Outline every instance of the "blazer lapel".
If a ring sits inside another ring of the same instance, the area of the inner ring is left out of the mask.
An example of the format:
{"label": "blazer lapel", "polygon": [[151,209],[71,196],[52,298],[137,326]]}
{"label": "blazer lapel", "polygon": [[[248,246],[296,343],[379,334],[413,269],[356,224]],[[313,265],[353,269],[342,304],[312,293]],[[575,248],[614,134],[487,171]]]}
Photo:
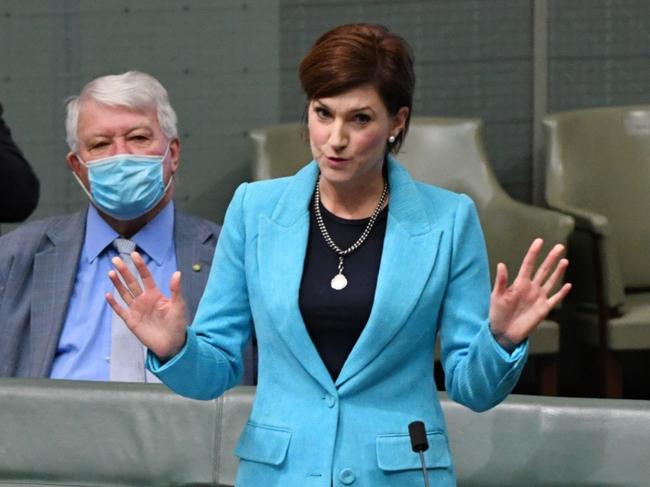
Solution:
{"label": "blazer lapel", "polygon": [[30,335],[30,377],[47,377],[56,352],[58,341],[63,325],[67,308],[74,284],[85,231],[86,210],[73,215],[65,223],[53,226],[46,231],[46,236],[51,245],[34,256],[33,292],[31,304]]}
{"label": "blazer lapel", "polygon": [[176,210],[174,228],[174,232],[177,266],[181,273],[181,286],[187,307],[188,320],[192,320],[206,284],[209,274],[216,242],[210,244],[210,239],[214,234],[213,229],[201,221],[188,216],[180,210]]}
{"label": "blazer lapel", "polygon": [[261,285],[269,314],[274,317],[273,324],[277,329],[279,334],[304,368],[327,390],[334,392],[334,384],[307,331],[299,307],[299,294],[309,231],[309,208],[318,173],[317,165],[313,161],[293,177],[270,218],[264,216],[260,216],[258,239],[258,260]]}
{"label": "blazer lapel", "polygon": [[[389,173],[390,196],[388,220],[374,301],[370,316],[365,328],[347,359],[336,382],[337,388],[359,372],[376,358],[403,326],[419,299],[431,273],[440,242],[441,232],[433,229],[421,199],[422,197],[408,173],[391,158],[389,158]],[[427,256],[422,259],[413,258],[419,255]]]}

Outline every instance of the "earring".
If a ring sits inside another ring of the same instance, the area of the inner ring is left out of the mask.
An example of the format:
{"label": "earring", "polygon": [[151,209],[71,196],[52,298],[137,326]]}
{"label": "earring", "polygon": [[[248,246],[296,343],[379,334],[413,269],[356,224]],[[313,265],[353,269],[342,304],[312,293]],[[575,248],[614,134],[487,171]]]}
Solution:
{"label": "earring", "polygon": [[396,138],[396,137],[392,135],[390,137],[389,135],[388,141],[391,145],[392,144],[395,142]]}

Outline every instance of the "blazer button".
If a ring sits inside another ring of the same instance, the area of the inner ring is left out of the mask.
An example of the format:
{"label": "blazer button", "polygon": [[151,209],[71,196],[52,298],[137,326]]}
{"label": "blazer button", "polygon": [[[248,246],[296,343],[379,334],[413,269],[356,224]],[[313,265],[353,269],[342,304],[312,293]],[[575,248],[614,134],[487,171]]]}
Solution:
{"label": "blazer button", "polygon": [[323,396],[323,401],[324,399],[326,403],[329,408],[333,408],[336,404],[336,398],[328,394],[328,395]]}
{"label": "blazer button", "polygon": [[356,476],[352,470],[348,468],[346,468],[341,470],[339,475],[339,479],[342,483],[346,485],[350,485],[354,483],[356,480]]}

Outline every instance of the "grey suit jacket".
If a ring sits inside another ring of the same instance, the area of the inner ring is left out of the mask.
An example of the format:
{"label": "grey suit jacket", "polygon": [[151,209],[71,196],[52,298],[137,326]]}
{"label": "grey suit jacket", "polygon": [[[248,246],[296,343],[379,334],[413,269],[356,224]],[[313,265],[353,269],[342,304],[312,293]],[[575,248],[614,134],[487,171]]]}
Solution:
{"label": "grey suit jacket", "polygon": [[[86,210],[77,213],[54,217],[29,223],[0,238],[0,377],[48,377],[57,348],[76,274],[85,232]],[[174,235],[178,267],[182,274],[182,288],[187,307],[188,319],[192,320],[207,280],[220,229],[218,225],[203,219],[191,216],[177,209],[175,216]],[[200,265],[200,271],[192,270],[195,263]]]}

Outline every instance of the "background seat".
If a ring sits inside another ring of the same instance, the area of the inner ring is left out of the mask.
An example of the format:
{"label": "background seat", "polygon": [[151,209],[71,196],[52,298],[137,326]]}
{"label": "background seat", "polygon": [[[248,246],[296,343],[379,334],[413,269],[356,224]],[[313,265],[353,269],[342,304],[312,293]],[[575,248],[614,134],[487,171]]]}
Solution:
{"label": "background seat", "polygon": [[253,150],[252,171],[254,180],[261,180],[292,175],[312,159],[312,157],[306,133],[301,123],[286,123],[252,130],[249,135],[253,142]]}
{"label": "background seat", "polygon": [[[573,227],[573,218],[558,213],[517,202],[508,196],[498,182],[489,163],[483,144],[483,123],[477,119],[460,119],[429,117],[413,117],[406,141],[397,157],[416,179],[469,195],[476,204],[485,234],[492,273],[498,262],[504,262],[512,273],[516,272],[527,249],[534,238],[544,237],[546,252],[555,243],[565,243]],[[294,173],[311,159],[310,147],[299,123],[292,123],[251,131],[255,151],[253,169],[255,179],[286,176]],[[557,394],[557,354],[559,350],[559,327],[556,321],[546,320],[530,338],[530,354],[538,356],[538,381],[542,394]]]}
{"label": "background seat", "polygon": [[2,378],[0,382],[0,486],[7,487],[83,486],[88,487],[148,487],[189,486],[234,487],[238,461],[233,451],[251,408],[256,388],[239,386],[213,401],[199,401],[181,397],[159,384]]}
{"label": "background seat", "polygon": [[601,108],[559,113],[546,117],[544,122],[546,139],[546,196],[549,206],[575,217],[576,231],[570,242],[570,279],[575,285],[568,302],[578,341],[598,347],[602,392],[609,397],[620,397],[622,393],[622,371],[619,351],[650,350],[650,106]]}
{"label": "background seat", "polygon": [[[116,487],[191,487],[233,487],[239,461],[233,451],[251,410],[255,393],[255,387],[235,387],[213,401],[199,401],[182,398],[161,385],[22,379],[0,379],[0,485],[7,487]],[[650,464],[647,460],[647,446],[650,435],[650,401],[544,397],[510,395],[503,403],[484,413],[476,413],[448,399],[445,393],[439,393],[459,487],[580,486],[646,486],[650,477]]]}

